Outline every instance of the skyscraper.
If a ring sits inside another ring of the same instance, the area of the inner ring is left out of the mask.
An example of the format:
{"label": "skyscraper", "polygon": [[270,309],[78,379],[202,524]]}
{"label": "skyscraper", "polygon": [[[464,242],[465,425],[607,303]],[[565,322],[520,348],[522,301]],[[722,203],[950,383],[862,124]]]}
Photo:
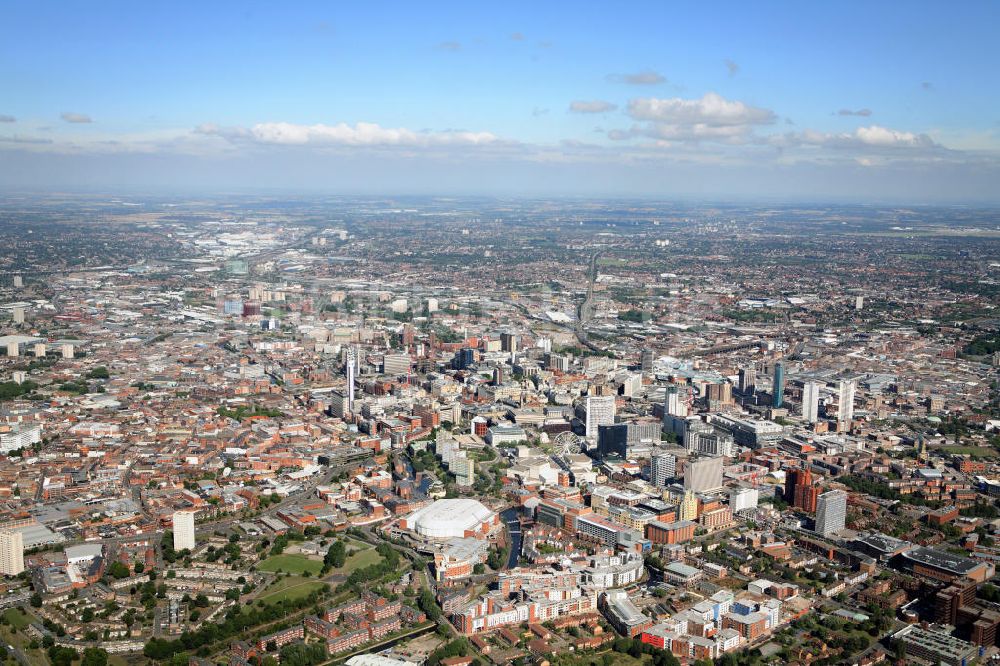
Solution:
{"label": "skyscraper", "polygon": [[193,550],[196,544],[195,529],[195,512],[188,510],[180,510],[173,513],[173,544],[174,550],[179,551],[184,549]]}
{"label": "skyscraper", "polygon": [[794,469],[786,471],[786,480],[784,494],[785,502],[810,513],[816,511],[817,501],[819,490],[813,483],[811,472],[807,469]]}
{"label": "skyscraper", "polygon": [[815,423],[818,419],[819,393],[819,383],[810,381],[805,383],[803,390],[802,405],[802,417],[810,423]]}
{"label": "skyscraper", "polygon": [[503,332],[501,335],[501,350],[508,353],[516,353],[518,350],[518,337],[516,334],[508,332]]}
{"label": "skyscraper", "polygon": [[682,418],[687,416],[688,412],[687,406],[684,401],[681,392],[677,386],[672,385],[667,387],[665,396],[664,411],[665,415],[673,416]]}
{"label": "skyscraper", "polygon": [[847,500],[847,493],[841,490],[832,490],[819,495],[817,503],[816,524],[816,532],[823,535],[829,535],[845,529]]}
{"label": "skyscraper", "polygon": [[641,372],[646,373],[651,373],[653,370],[654,357],[653,350],[645,347],[641,352],[640,363]]}
{"label": "skyscraper", "polygon": [[755,391],[756,379],[756,369],[753,363],[739,369],[738,389],[742,394],[747,395],[751,394]]}
{"label": "skyscraper", "polygon": [[838,421],[842,424],[848,425],[853,421],[854,407],[854,402],[856,387],[854,380],[845,380],[839,381],[838,417]]}
{"label": "skyscraper", "polygon": [[782,361],[778,361],[774,366],[774,370],[772,392],[772,407],[779,408],[783,405],[784,387],[784,365]]}
{"label": "skyscraper", "polygon": [[354,348],[348,349],[346,373],[347,377],[347,412],[353,412],[353,406],[355,391],[355,377],[357,365],[357,356]]}
{"label": "skyscraper", "polygon": [[586,425],[585,436],[588,438],[596,438],[598,435],[598,427],[601,425],[612,425],[615,421],[616,405],[614,396],[588,396],[586,400]]}
{"label": "skyscraper", "polygon": [[23,546],[23,537],[22,533],[16,530],[6,529],[0,531],[0,574],[11,576],[15,576],[24,571]]}
{"label": "skyscraper", "polygon": [[722,487],[722,469],[723,457],[710,457],[698,458],[689,460],[684,472],[684,489],[696,492],[703,492],[712,491]]}
{"label": "skyscraper", "polygon": [[665,487],[668,483],[676,474],[676,458],[673,454],[662,451],[652,454],[650,466],[650,475],[652,483],[658,487]]}

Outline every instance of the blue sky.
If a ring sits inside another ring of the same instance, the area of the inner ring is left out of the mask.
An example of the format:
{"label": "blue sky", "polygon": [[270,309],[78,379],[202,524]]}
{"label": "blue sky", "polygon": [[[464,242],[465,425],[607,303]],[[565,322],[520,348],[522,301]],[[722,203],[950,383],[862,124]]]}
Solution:
{"label": "blue sky", "polygon": [[0,178],[10,188],[280,189],[339,192],[571,194],[858,200],[997,202],[1000,197],[1000,51],[994,46],[1000,3],[715,3],[703,8],[677,3],[368,3],[2,2],[0,6]]}

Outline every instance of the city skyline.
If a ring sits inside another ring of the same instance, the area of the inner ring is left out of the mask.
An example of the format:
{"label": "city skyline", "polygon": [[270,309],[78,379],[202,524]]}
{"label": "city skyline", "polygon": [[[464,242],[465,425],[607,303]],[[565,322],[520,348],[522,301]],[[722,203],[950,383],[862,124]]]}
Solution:
{"label": "city skyline", "polygon": [[995,78],[997,55],[981,52],[1000,13],[993,3],[970,3],[957,8],[918,2],[903,14],[894,6],[801,7],[777,3],[763,10],[730,4],[709,11],[635,3],[623,9],[517,5],[496,9],[455,5],[359,7],[298,3],[292,8],[263,5],[171,5],[170,10],[111,3],[95,7],[69,3],[47,14],[28,3],[6,3],[0,83],[9,94],[0,104],[0,179],[9,190],[276,191],[359,193],[656,197],[930,203],[997,203],[1000,137]]}

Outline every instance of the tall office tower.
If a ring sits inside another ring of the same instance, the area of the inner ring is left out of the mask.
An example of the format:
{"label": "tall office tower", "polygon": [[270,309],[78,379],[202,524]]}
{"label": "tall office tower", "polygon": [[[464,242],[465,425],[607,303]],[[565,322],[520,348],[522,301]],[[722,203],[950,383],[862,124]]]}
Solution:
{"label": "tall office tower", "polygon": [[784,387],[784,365],[782,361],[778,361],[775,365],[774,370],[772,392],[772,407],[779,408],[783,405]]}
{"label": "tall office tower", "polygon": [[628,455],[628,424],[614,424],[610,425],[598,425],[597,448],[598,454],[602,460],[610,456],[615,456],[625,459]]}
{"label": "tall office tower", "polygon": [[756,385],[756,370],[755,365],[751,364],[739,369],[739,383],[738,388],[741,393],[745,395],[751,394],[755,391]]}
{"label": "tall office tower", "polygon": [[710,409],[711,408],[727,405],[732,403],[732,386],[727,380],[720,383],[707,384],[707,398]]}
{"label": "tall office tower", "polygon": [[692,453],[711,456],[718,456],[735,457],[735,449],[733,437],[727,434],[721,434],[710,426],[705,431],[697,430],[689,430],[685,439],[688,451]]}
{"label": "tall office tower", "polygon": [[23,324],[25,320],[25,308],[20,306],[13,309],[13,324]]}
{"label": "tall office tower", "polygon": [[60,349],[61,349],[61,354],[64,359],[70,359],[74,358],[74,346],[71,344],[63,344]]}
{"label": "tall office tower", "polygon": [[427,298],[426,303],[427,311],[430,313],[437,312],[439,309],[439,304],[438,299],[434,298]]}
{"label": "tall office tower", "polygon": [[664,487],[668,485],[670,479],[676,477],[676,458],[672,453],[661,452],[652,454],[650,466],[650,477],[653,484],[658,487]]}
{"label": "tall office tower", "polygon": [[819,383],[810,381],[804,384],[802,403],[802,417],[810,423],[815,423],[818,419],[819,395]]}
{"label": "tall office tower", "polygon": [[509,353],[516,353],[518,350],[518,336],[509,332],[503,332],[501,335],[501,351]]}
{"label": "tall office tower", "polygon": [[697,519],[698,507],[698,500],[694,492],[690,490],[686,490],[682,500],[678,508],[678,520],[687,520],[692,521]]}
{"label": "tall office tower", "polygon": [[722,487],[722,473],[723,457],[717,456],[689,460],[684,472],[684,489],[696,492],[706,492],[716,490]]}
{"label": "tall office tower", "polygon": [[613,425],[615,422],[615,417],[616,409],[615,396],[588,396],[586,400],[586,425],[585,436],[588,438],[597,438],[599,425]]}
{"label": "tall office tower", "polygon": [[459,370],[464,370],[475,364],[475,350],[470,348],[463,348],[456,351],[451,363],[452,367]]}
{"label": "tall office tower", "polygon": [[814,485],[811,473],[808,469],[795,469],[786,471],[786,480],[784,492],[784,500],[791,505],[809,512],[815,512],[819,492],[818,487]]}
{"label": "tall office tower", "polygon": [[408,347],[414,343],[415,337],[415,332],[414,328],[411,324],[407,323],[403,325],[400,337],[402,346]]}
{"label": "tall office tower", "polygon": [[841,531],[845,528],[847,501],[847,493],[841,490],[832,490],[819,495],[817,503],[816,524],[816,532],[825,536]]}
{"label": "tall office tower", "polygon": [[640,363],[640,368],[642,373],[652,373],[653,369],[654,357],[653,349],[645,348],[641,350]]}
{"label": "tall office tower", "polygon": [[840,380],[839,385],[838,421],[843,424],[849,424],[853,421],[856,386],[854,380]]}
{"label": "tall office tower", "polygon": [[347,353],[347,364],[346,368],[347,382],[347,402],[346,406],[348,412],[353,412],[355,391],[355,378],[357,366],[357,354],[355,348],[349,347]]}
{"label": "tall office tower", "polygon": [[13,278],[13,288],[19,288],[23,287],[23,279],[21,275],[15,275]]}
{"label": "tall office tower", "polygon": [[335,418],[344,418],[350,410],[348,406],[348,400],[342,392],[334,390],[335,391],[331,391],[330,408],[330,415]]}
{"label": "tall office tower", "polygon": [[410,369],[411,361],[409,354],[385,354],[383,357],[383,373],[389,375],[401,375],[409,373]]}
{"label": "tall office tower", "polygon": [[195,512],[188,510],[180,510],[173,513],[173,546],[175,551],[179,551],[184,549],[193,550],[196,544],[195,531]]}
{"label": "tall office tower", "polygon": [[0,530],[0,574],[8,576],[16,576],[24,571],[23,546],[23,536],[21,532],[9,529]]}
{"label": "tall office tower", "polygon": [[664,411],[665,416],[673,416],[683,418],[688,415],[688,410],[678,386],[670,386],[666,388]]}
{"label": "tall office tower", "polygon": [[448,470],[456,476],[456,485],[460,487],[467,487],[472,486],[475,481],[475,463],[474,459],[468,458],[466,452],[462,451],[452,459],[448,466]]}
{"label": "tall office tower", "polygon": [[864,296],[860,295],[855,297],[855,301],[854,308],[859,311],[863,309],[864,305]]}

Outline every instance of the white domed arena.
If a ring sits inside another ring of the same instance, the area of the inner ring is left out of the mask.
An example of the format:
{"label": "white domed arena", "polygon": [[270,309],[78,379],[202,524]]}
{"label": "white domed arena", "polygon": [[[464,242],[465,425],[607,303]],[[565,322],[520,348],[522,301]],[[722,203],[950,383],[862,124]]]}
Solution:
{"label": "white domed arena", "polygon": [[498,522],[497,514],[476,500],[459,498],[460,499],[441,499],[407,516],[400,521],[400,527],[411,530],[421,537],[428,539],[447,539],[488,534]]}

